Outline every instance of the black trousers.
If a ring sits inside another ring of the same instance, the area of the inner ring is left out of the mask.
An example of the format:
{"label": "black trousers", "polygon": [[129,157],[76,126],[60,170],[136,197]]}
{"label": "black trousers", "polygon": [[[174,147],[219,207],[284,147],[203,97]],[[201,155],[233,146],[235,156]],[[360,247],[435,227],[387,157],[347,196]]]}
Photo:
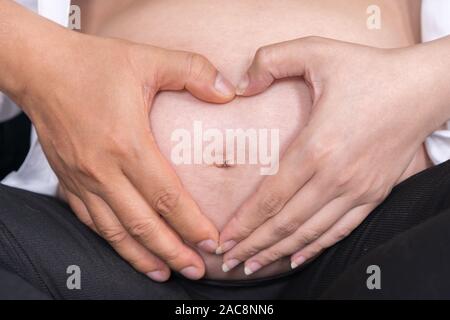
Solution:
{"label": "black trousers", "polygon": [[[168,282],[162,284],[154,282],[133,270],[130,265],[120,258],[107,243],[82,224],[66,205],[55,199],[0,185],[0,298],[103,299],[323,299],[381,298],[386,299],[411,298],[450,298],[450,161],[417,174],[397,186],[386,200],[348,237],[323,253],[320,257],[296,271],[269,279],[246,281],[190,281],[174,274]],[[367,268],[372,265],[379,266],[381,289],[369,289],[367,285]],[[67,285],[68,278],[72,275],[67,269],[74,265],[80,268],[80,289],[71,289]]]}

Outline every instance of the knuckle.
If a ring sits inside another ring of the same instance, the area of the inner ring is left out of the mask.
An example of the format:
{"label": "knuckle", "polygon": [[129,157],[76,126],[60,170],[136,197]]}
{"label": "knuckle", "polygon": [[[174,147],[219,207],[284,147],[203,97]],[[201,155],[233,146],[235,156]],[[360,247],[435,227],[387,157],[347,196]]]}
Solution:
{"label": "knuckle", "polygon": [[307,245],[313,242],[319,238],[320,236],[320,235],[317,231],[311,230],[304,230],[306,231],[299,232],[299,233],[297,236],[297,240],[300,245]]}
{"label": "knuckle", "polygon": [[194,80],[198,79],[202,78],[201,77],[205,72],[208,68],[209,64],[209,60],[207,58],[200,54],[194,53],[188,53],[187,57],[188,61],[188,63],[189,77]]}
{"label": "knuckle", "polygon": [[90,229],[94,231],[98,230],[97,229],[96,225],[90,217],[91,216],[87,216],[83,213],[82,213],[75,207],[71,204],[71,207],[78,219],[86,226]]}
{"label": "knuckle", "polygon": [[375,203],[380,203],[385,199],[386,199],[391,192],[392,191],[392,187],[389,186],[382,182],[381,182],[377,188],[375,190],[372,195],[372,201]]}
{"label": "knuckle", "polygon": [[75,168],[76,173],[83,177],[92,181],[92,180],[98,183],[101,183],[102,179],[102,177],[100,171],[95,164],[95,160],[87,160],[87,159],[83,161],[77,161]]}
{"label": "knuckle", "polygon": [[309,229],[302,232],[303,235],[303,239],[307,241],[306,243],[311,243],[317,240],[321,235],[322,234],[318,231],[314,229]]}
{"label": "knuckle", "polygon": [[[142,257],[132,256],[131,257],[127,257],[127,262],[136,270],[142,272],[146,272],[144,271],[148,270],[148,264],[146,263],[144,263],[144,261]],[[145,265],[145,269],[144,267]]]}
{"label": "knuckle", "polygon": [[256,246],[250,246],[242,250],[242,254],[241,255],[245,257],[251,257],[255,255],[260,252],[261,248],[259,248]]}
{"label": "knuckle", "polygon": [[315,162],[319,162],[325,160],[327,156],[333,152],[332,147],[332,146],[329,141],[324,141],[324,139],[317,139],[312,146],[309,147],[307,151],[310,160]]}
{"label": "knuckle", "polygon": [[162,189],[154,194],[152,201],[152,205],[155,210],[162,215],[167,217],[167,216],[175,211],[178,206],[181,196],[181,191],[179,187],[168,187]]}
{"label": "knuckle", "polygon": [[345,170],[342,172],[338,173],[338,174],[334,179],[334,183],[336,188],[341,189],[346,189],[352,181],[352,175],[349,170]]}
{"label": "knuckle", "polygon": [[317,256],[324,251],[324,247],[320,245],[313,245],[315,246],[311,246],[306,250],[307,252],[307,256],[309,257],[313,257]]}
{"label": "knuckle", "polygon": [[342,240],[348,236],[352,232],[352,228],[351,228],[348,226],[341,226],[339,227],[338,227],[335,233],[335,235],[334,237],[336,241],[338,241]]}
{"label": "knuckle", "polygon": [[131,256],[129,253],[126,257],[126,261],[136,270],[144,273],[150,271],[148,270],[152,270],[157,269],[159,264],[156,259],[152,258],[149,258],[143,255],[139,254],[132,254]]}
{"label": "knuckle", "polygon": [[392,189],[385,182],[383,178],[379,177],[376,177],[372,179],[364,179],[367,181],[364,183],[359,183],[360,187],[357,188],[356,195],[361,201],[366,202],[380,203],[388,196]]}
{"label": "knuckle", "polygon": [[283,208],[284,204],[284,198],[280,193],[276,192],[273,192],[263,197],[261,201],[258,204],[258,213],[264,218],[272,217],[276,214]]}
{"label": "knuckle", "polygon": [[271,66],[274,59],[273,55],[273,51],[271,47],[269,46],[263,46],[258,49],[255,54],[255,60],[259,66],[263,68],[267,68],[267,67]]}
{"label": "knuckle", "polygon": [[74,176],[73,174],[74,179],[84,186],[88,186],[91,188],[90,191],[97,192],[107,193],[113,190],[110,183],[111,171],[107,171],[110,169],[105,169],[105,161],[100,158],[96,159],[88,160],[82,160],[77,163],[73,169]]}
{"label": "knuckle", "polygon": [[280,250],[276,249],[272,249],[265,253],[265,255],[266,259],[271,262],[277,261],[278,260],[284,257],[286,255]]}
{"label": "knuckle", "polygon": [[90,229],[95,231],[97,229],[95,223],[90,219],[80,219],[83,223],[84,224],[89,228],[90,228]]}
{"label": "knuckle", "polygon": [[275,221],[274,230],[277,236],[286,236],[292,234],[297,228],[297,224],[293,221],[291,219],[285,218],[280,218]]}
{"label": "knuckle", "polygon": [[111,227],[109,228],[98,228],[100,235],[109,242],[113,246],[121,243],[126,239],[127,235],[127,233],[123,228],[119,227]]}
{"label": "knuckle", "polygon": [[357,203],[367,201],[370,197],[370,193],[371,195],[372,190],[367,182],[362,182],[360,183],[355,183],[356,186],[357,184],[357,188],[353,188],[351,192],[351,200]]}
{"label": "knuckle", "polygon": [[325,39],[319,36],[307,36],[303,38],[302,39],[302,40],[308,43],[315,44],[313,43],[319,44],[317,43],[322,43],[324,40]]}
{"label": "knuckle", "polygon": [[139,239],[143,239],[143,240],[147,238],[151,235],[154,235],[157,230],[157,228],[154,222],[149,219],[145,219],[145,220],[136,221],[132,223],[128,226],[128,230],[130,234],[133,238]]}
{"label": "knuckle", "polygon": [[336,42],[327,38],[322,37],[318,36],[308,36],[301,39],[299,40],[301,41],[304,47],[310,47],[315,52],[319,52],[322,54],[318,55],[319,60],[322,56],[327,56],[330,54],[334,54],[336,49]]}
{"label": "knuckle", "polygon": [[244,214],[239,214],[232,218],[232,221],[234,238],[239,239],[241,239],[247,236],[253,232],[254,228],[250,227],[244,217]]}
{"label": "knuckle", "polygon": [[135,154],[133,146],[133,139],[130,139],[129,134],[121,134],[115,133],[110,135],[109,146],[109,150],[108,150],[111,156],[121,159],[122,158],[127,158],[127,159]]}
{"label": "knuckle", "polygon": [[382,188],[384,189],[379,189],[371,193],[370,198],[371,202],[376,203],[380,203],[387,197],[390,192],[388,189]]}
{"label": "knuckle", "polygon": [[173,247],[168,250],[162,255],[164,260],[164,261],[170,265],[174,265],[177,260],[180,259],[181,255],[181,251],[179,247],[177,246],[175,247]]}
{"label": "knuckle", "polygon": [[336,190],[340,190],[348,192],[356,190],[361,190],[361,186],[365,184],[364,180],[360,181],[356,166],[346,161],[341,162],[336,164],[336,168],[331,168],[325,171],[323,176],[333,177],[329,180],[331,186]]}

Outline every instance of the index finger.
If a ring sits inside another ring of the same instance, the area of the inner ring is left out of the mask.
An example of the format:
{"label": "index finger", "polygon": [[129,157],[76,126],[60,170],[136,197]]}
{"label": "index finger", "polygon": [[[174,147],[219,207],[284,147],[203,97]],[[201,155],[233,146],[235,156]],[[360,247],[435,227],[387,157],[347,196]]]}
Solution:
{"label": "index finger", "polygon": [[243,204],[221,232],[220,239],[220,245],[216,252],[217,254],[221,254],[229,250],[233,247],[240,241],[248,236],[267,220],[274,216],[282,210],[286,204],[314,175],[314,169],[313,164],[305,150],[302,146],[303,143],[300,135],[288,149],[281,161],[279,170],[277,174],[264,179],[257,191]]}
{"label": "index finger", "polygon": [[[204,263],[201,257],[191,248],[185,244],[176,232],[169,227],[165,222],[148,204],[136,188],[130,182],[125,176],[116,175],[113,181],[108,185],[103,187],[102,190],[96,192],[106,205],[101,206],[97,205],[97,210],[92,210],[94,220],[101,234],[106,236],[107,240],[112,243],[117,250],[119,243],[123,250],[127,250],[127,244],[123,241],[127,239],[127,235],[121,230],[121,224],[125,231],[152,253],[159,257],[162,261],[168,264],[171,268],[180,272],[185,276],[191,279],[199,279],[204,275],[205,269]],[[113,223],[116,216],[120,224]],[[90,205],[90,209],[94,209],[94,205]],[[109,212],[108,207],[112,210]],[[120,189],[116,187],[120,185]]]}
{"label": "index finger", "polygon": [[125,174],[134,186],[142,195],[153,209],[162,216],[165,221],[185,240],[192,244],[196,245],[201,249],[213,253],[217,249],[219,235],[216,227],[202,212],[190,195],[183,187],[181,182],[168,162],[159,151],[154,141],[147,141],[138,153],[137,157],[134,162],[130,162],[126,168],[123,168]]}

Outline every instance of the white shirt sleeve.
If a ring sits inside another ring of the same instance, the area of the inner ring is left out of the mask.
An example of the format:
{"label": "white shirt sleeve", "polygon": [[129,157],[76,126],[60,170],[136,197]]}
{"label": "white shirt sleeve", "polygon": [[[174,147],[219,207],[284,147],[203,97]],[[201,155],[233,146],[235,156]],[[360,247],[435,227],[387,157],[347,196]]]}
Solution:
{"label": "white shirt sleeve", "polygon": [[9,98],[2,93],[0,91],[0,122],[6,121],[18,115],[21,111]]}
{"label": "white shirt sleeve", "polygon": [[[422,0],[422,41],[425,42],[434,40],[446,36],[450,34],[450,0]],[[445,129],[434,132],[426,141],[426,147],[430,158],[434,164],[439,164],[450,159],[450,120],[446,125]]]}

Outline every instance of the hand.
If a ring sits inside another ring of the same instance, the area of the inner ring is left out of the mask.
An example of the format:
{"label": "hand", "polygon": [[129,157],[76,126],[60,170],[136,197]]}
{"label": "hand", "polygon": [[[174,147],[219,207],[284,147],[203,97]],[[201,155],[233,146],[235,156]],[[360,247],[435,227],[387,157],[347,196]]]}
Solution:
{"label": "hand", "polygon": [[384,50],[314,37],[285,42],[261,48],[238,88],[238,93],[249,97],[265,90],[274,80],[294,76],[303,76],[310,89],[313,100],[313,110],[309,122],[283,156],[278,174],[265,178],[255,194],[248,199],[222,231],[218,253],[225,252],[223,270],[227,271],[245,261],[245,273],[250,274],[283,257],[291,255],[291,267],[295,268],[345,237],[364,220],[369,213],[387,196],[399,180],[428,134],[446,120],[434,107],[439,104],[429,94],[435,90],[432,81],[427,81],[427,77],[433,72],[433,68],[423,70],[417,67],[423,57],[412,49]]}
{"label": "hand", "polygon": [[121,256],[135,268],[157,281],[167,281],[171,268],[192,279],[198,279],[204,275],[205,267],[202,258],[182,241],[184,240],[210,252],[217,248],[218,232],[212,222],[203,215],[196,204],[184,188],[171,167],[160,153],[149,127],[149,115],[155,94],[161,90],[187,90],[200,99],[215,103],[224,103],[234,98],[234,88],[222,77],[211,63],[202,56],[187,52],[173,51],[111,39],[105,39],[70,33],[58,43],[65,43],[54,53],[49,49],[49,55],[34,65],[27,81],[26,93],[17,98],[36,127],[42,145],[49,162],[59,178],[65,196],[79,219],[107,240]]}

